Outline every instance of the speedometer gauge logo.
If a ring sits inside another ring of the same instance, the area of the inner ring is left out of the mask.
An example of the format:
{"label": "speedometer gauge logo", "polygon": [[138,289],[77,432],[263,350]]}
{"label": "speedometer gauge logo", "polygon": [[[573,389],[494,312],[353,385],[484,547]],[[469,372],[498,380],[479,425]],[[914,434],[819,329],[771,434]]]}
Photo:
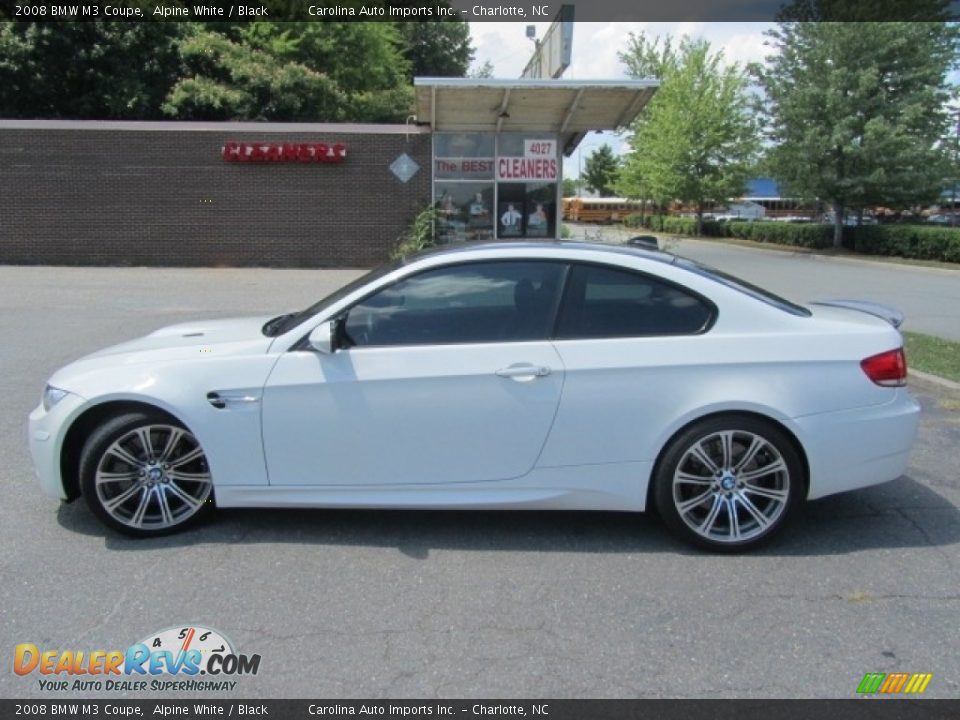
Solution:
{"label": "speedometer gauge logo", "polygon": [[149,635],[137,644],[147,647],[151,654],[167,651],[174,657],[190,657],[193,665],[200,668],[200,674],[206,674],[206,670],[215,654],[223,657],[236,655],[233,644],[225,635],[214,629],[200,625],[174,626]]}

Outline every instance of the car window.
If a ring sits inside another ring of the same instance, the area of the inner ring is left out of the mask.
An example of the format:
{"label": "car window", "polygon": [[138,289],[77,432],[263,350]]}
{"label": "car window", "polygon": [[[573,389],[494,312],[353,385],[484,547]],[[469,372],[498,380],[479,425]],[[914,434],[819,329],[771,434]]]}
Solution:
{"label": "car window", "polygon": [[712,320],[713,308],[703,300],[671,284],[643,274],[600,266],[577,264],[571,269],[558,321],[556,337],[560,339],[692,334],[702,332]]}
{"label": "car window", "polygon": [[555,262],[504,261],[464,264],[429,270],[400,281],[361,301],[349,311],[344,324],[347,343],[357,346],[378,346],[496,342],[547,339],[551,327],[565,264]]}
{"label": "car window", "polygon": [[791,302],[771,292],[717,269],[686,258],[678,257],[675,262],[675,266],[683,268],[743,293],[793,315],[809,318],[812,314],[809,309]]}

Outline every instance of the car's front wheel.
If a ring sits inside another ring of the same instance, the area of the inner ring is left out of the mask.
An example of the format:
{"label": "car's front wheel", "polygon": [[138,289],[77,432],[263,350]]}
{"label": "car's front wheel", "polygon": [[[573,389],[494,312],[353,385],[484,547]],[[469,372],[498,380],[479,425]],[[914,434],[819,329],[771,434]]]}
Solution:
{"label": "car's front wheel", "polygon": [[165,416],[144,412],[136,412],[116,416],[104,422],[92,432],[84,447],[80,461],[80,477],[82,494],[93,513],[108,526],[126,534],[143,537],[162,535],[178,530],[202,516],[212,505],[212,481],[205,453],[197,439],[185,428]]}
{"label": "car's front wheel", "polygon": [[783,523],[802,498],[802,462],[793,444],[783,431],[767,421],[751,416],[730,415],[706,419],[693,425],[673,440],[660,461],[654,481],[654,497],[657,508],[668,527],[685,540],[699,547],[719,551],[740,551],[750,549],[769,539]]}

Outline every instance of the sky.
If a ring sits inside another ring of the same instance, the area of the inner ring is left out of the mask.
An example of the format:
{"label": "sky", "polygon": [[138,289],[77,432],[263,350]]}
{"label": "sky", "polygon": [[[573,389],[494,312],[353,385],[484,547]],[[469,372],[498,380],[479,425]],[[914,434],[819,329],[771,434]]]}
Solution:
{"label": "sky", "polygon": [[[643,32],[649,36],[669,35],[677,39],[684,35],[705,38],[731,62],[745,63],[762,60],[769,50],[764,47],[764,33],[774,23],[698,23],[690,22],[656,23],[633,22],[629,23],[574,23],[571,65],[562,76],[566,79],[585,80],[627,78],[626,73],[616,54],[626,48],[630,33]],[[533,51],[533,42],[525,37],[526,24],[515,22],[479,22],[470,24],[472,38],[476,53],[476,66],[491,61],[495,78],[519,78]],[[606,142],[619,154],[625,150],[625,142],[611,132],[588,134],[572,157],[564,160],[564,177],[578,177],[583,159]],[[550,22],[536,23],[537,37],[542,39]]]}

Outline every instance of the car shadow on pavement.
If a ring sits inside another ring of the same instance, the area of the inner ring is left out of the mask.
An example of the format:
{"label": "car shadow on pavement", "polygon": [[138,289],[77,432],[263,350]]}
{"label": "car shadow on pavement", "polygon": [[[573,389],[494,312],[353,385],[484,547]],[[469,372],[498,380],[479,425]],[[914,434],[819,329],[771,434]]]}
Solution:
{"label": "car shadow on pavement", "polygon": [[[59,507],[58,522],[67,531],[104,537],[107,550],[128,551],[216,544],[290,543],[347,547],[393,547],[408,557],[426,559],[433,550],[514,551],[584,553],[699,553],[671,537],[654,513],[540,511],[295,509],[220,509],[197,526],[169,536],[144,540],[128,538],[101,526],[81,501]],[[755,554],[775,556],[805,556],[838,555],[872,549],[947,546],[960,542],[960,510],[929,487],[905,476],[891,483],[805,503],[781,534]]]}

